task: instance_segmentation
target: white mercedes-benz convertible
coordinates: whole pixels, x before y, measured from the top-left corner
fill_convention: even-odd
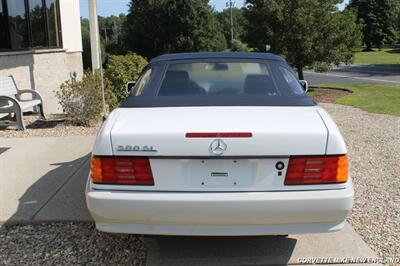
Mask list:
[[[170,235],[271,235],[336,231],[342,228],[353,203],[353,186],[348,174],[348,162],[346,146],[336,125],[327,112],[312,101],[306,94],[306,83],[298,80],[290,67],[280,56],[264,53],[191,53],[164,55],[153,59],[145,69],[124,103],[110,114],[99,132],[94,148],[86,194],[87,206],[100,231],[120,233]]]

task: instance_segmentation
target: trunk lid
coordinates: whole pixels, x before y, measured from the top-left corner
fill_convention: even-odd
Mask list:
[[[114,189],[122,190],[161,191],[195,191],[199,192],[214,191],[273,191],[297,189],[302,189],[298,186],[284,187],[284,180],[290,155],[322,155],[326,153],[327,130],[315,107],[180,107],[176,108],[135,108],[118,110],[118,116],[111,132],[112,147],[114,155],[123,156],[149,156],[155,184],[154,186],[113,186]],[[243,132],[251,133],[252,137],[238,138],[187,138],[186,133],[200,133],[202,132]],[[213,154],[211,147],[212,143],[220,139],[226,144],[226,150],[220,155]],[[277,162],[283,164],[283,169],[278,169]]]
[[[326,154],[327,130],[315,107],[169,107],[167,108],[122,108],[118,110],[118,117],[111,131],[111,137],[114,155],[133,156],[166,156],[185,157],[216,156],[209,147],[215,139],[222,139],[227,147],[222,156],[244,157],[304,155]],[[187,138],[185,134],[194,132],[251,132],[253,137],[247,138]]]

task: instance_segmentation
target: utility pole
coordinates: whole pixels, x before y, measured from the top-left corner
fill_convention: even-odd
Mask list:
[[[109,28],[105,27],[101,29],[104,31],[105,44],[107,45],[110,40],[111,38],[112,40],[113,33],[114,35],[113,28]],[[109,30],[111,30],[112,34],[111,32],[111,37],[109,36],[108,31]]]
[[[229,0],[226,4],[226,6],[230,8],[230,24],[231,40],[231,48],[233,47],[234,33],[234,29],[233,12],[233,7],[235,6],[235,2],[233,0]]]
[[[107,46],[108,42],[107,29],[108,28],[103,28],[105,37],[105,43]]]
[[[90,32],[90,38],[91,50],[92,70],[95,71],[96,69],[100,69],[101,62],[100,61],[100,45],[99,30],[98,26],[97,7],[97,0],[90,0],[88,1],[89,5],[89,10]]]
[[[106,116],[106,108],[105,95],[103,75],[103,70],[101,56],[101,47],[100,42],[98,22],[97,5],[97,0],[89,0],[88,2],[89,6],[90,38],[91,50],[92,70],[94,74],[96,70],[100,70],[101,82],[102,101],[103,109],[103,120]]]

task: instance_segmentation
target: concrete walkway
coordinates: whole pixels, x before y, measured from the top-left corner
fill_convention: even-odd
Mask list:
[[[65,137],[63,138],[28,138],[0,139],[0,206],[0,224],[8,225],[47,222],[86,221],[92,221],[85,204],[84,191],[89,169],[90,152],[94,141],[94,137]],[[283,237],[147,237],[145,241],[148,249],[148,265],[247,265],[296,264],[300,262],[300,258],[325,257],[337,258],[350,257],[376,257],[375,253],[368,247],[350,225],[346,225],[345,229],[339,232],[326,234],[317,234]],[[303,264],[314,264],[310,261]]]
[[[63,138],[26,138],[0,139],[0,148],[7,148],[4,152],[0,154],[0,206],[0,224],[21,224],[46,221],[88,221],[92,219],[87,211],[84,199],[84,186],[87,179],[89,158],[94,141],[94,137],[67,137]]]

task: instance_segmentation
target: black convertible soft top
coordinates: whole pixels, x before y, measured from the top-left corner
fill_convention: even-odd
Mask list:
[[[151,60],[150,64],[163,61],[172,61],[185,60],[206,59],[247,59],[270,60],[274,60],[286,63],[285,59],[280,56],[269,53],[241,52],[201,52],[197,53],[183,53],[167,54],[156,57]]]
[[[254,53],[232,52],[203,52],[199,53],[190,53],[168,54],[159,56],[151,60],[148,66],[144,69],[143,73],[151,68],[152,72],[150,80],[148,84],[141,94],[137,96],[131,95],[121,104],[121,108],[170,107],[203,106],[314,106],[315,104],[306,94],[300,95],[294,97],[288,96],[270,97],[261,95],[248,96],[250,95],[232,95],[216,96],[212,95],[202,96],[192,96],[188,95],[180,96],[170,96],[166,97],[158,94],[169,65],[173,64],[182,63],[213,62],[218,63],[230,62],[249,63],[259,63],[266,64],[271,69],[285,68],[292,73],[294,73],[290,66],[286,63],[285,59],[280,56],[269,53]]]

